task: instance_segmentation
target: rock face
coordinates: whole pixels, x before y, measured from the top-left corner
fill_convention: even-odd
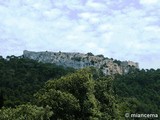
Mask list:
[[[120,61],[107,58],[106,58],[102,55],[97,55],[95,56],[91,53],[84,54],[82,53],[75,53],[55,52],[47,52],[49,51],[43,52],[35,52],[24,50],[23,55],[26,59],[27,58],[39,61],[39,62],[50,63],[54,63],[58,65],[66,66],[67,67],[72,67],[76,69],[78,69],[91,66],[95,67],[101,70],[106,75],[121,74],[125,74],[129,72],[130,68],[139,68],[138,63],[137,63],[130,61]]]

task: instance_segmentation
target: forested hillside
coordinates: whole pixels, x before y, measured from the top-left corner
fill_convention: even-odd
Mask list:
[[[67,74],[68,73],[74,72],[74,69],[70,68],[66,68],[52,64],[48,64],[40,63],[39,62],[21,57],[11,56],[7,56],[7,58],[5,59],[1,57],[0,58],[0,91],[1,97],[3,93],[4,101],[4,106],[13,107],[16,105],[23,104],[21,103],[31,102],[33,99],[33,93],[34,93],[41,88],[47,80],[51,79],[55,79]]]
[[[152,69],[148,70],[146,70],[142,69],[144,70],[139,70],[133,71],[126,75],[118,76],[116,78],[113,83],[115,95],[116,95],[119,102],[119,104],[122,108],[121,112],[126,112],[127,111],[131,113],[160,113],[160,69],[156,70]],[[121,113],[123,114],[125,113]]]
[[[86,68],[78,70],[75,70],[71,68],[64,68],[61,66],[57,66],[53,64],[48,64],[40,63],[36,61],[27,59],[20,57],[11,56],[6,59],[0,57],[0,92],[1,90],[0,99],[0,120],[115,120],[125,120],[125,113],[153,113],[160,114],[160,69],[156,70],[153,69],[149,70],[134,70],[125,75],[103,76],[103,74],[98,70],[94,68]]]

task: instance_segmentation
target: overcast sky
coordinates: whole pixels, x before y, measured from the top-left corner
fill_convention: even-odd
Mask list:
[[[0,0],[0,55],[4,56],[11,55],[22,55],[23,50],[42,51],[49,51],[80,52],[84,53],[91,52],[96,55],[97,54],[102,54],[107,57],[122,60],[131,60],[139,63],[141,68],[160,68],[160,0]]]

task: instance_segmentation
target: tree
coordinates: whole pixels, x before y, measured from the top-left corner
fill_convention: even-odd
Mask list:
[[[74,72],[74,69],[55,65],[56,64],[43,63],[25,58],[13,56],[7,56],[7,59],[4,59],[0,57],[0,92],[2,89],[5,95],[5,100],[2,99],[2,94],[0,97],[0,106],[2,106],[2,102],[3,102],[3,106],[8,107],[14,107],[17,105],[24,104],[28,102],[32,102],[33,100],[33,94],[37,92],[44,84],[44,83],[50,79],[60,78],[60,77],[69,73]]]
[[[50,107],[48,106],[44,107],[46,108],[40,107],[38,107],[34,105],[27,104],[25,105],[20,105],[15,108],[4,108],[4,106],[1,110],[0,108],[0,119],[3,120],[51,120],[49,119],[52,114],[54,114],[50,111]]]
[[[94,54],[90,52],[88,52],[87,55],[90,56],[94,56]]]
[[[160,90],[159,91],[160,85],[160,71],[158,70],[149,69],[147,70],[141,69],[143,70],[137,70],[135,69],[134,71],[127,73],[129,74],[119,76],[115,76],[115,80],[113,82],[113,86],[115,94],[117,94],[117,98],[119,106],[120,106],[119,109],[122,117],[123,115],[124,117],[124,113],[128,112],[133,113],[160,113]]]
[[[0,110],[2,108],[4,104],[4,100],[3,93],[4,92],[0,91]]]
[[[54,113],[52,117],[53,120],[59,119],[68,120],[76,120],[80,119],[85,120],[91,120],[95,119],[95,120],[100,118],[101,114],[99,110],[99,104],[95,97],[94,92],[94,82],[90,69],[83,69],[74,73],[61,78],[56,80],[51,80],[46,83],[45,87],[38,92],[35,96],[37,100],[36,99],[36,103],[38,100],[38,105],[46,106],[47,105],[51,106],[52,108],[53,113]]]
[[[95,89],[95,95],[97,99],[100,103],[100,111],[102,114],[100,118],[100,120],[113,119],[119,119],[119,116],[117,108],[116,99],[114,96],[113,88],[112,83],[113,85],[113,78],[111,77],[101,77],[96,80]]]

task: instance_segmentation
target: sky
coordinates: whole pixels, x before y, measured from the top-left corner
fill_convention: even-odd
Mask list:
[[[91,52],[96,55],[98,54],[102,54],[106,57],[112,58],[124,61],[125,60],[129,60],[134,61],[139,63],[140,68],[148,69],[153,68],[155,69],[160,68],[160,0],[0,0],[0,55],[5,57],[8,55],[14,55],[18,56],[23,54],[23,50],[40,51],[51,51],[56,52],[60,51],[65,52],[75,52],[86,53]]]

